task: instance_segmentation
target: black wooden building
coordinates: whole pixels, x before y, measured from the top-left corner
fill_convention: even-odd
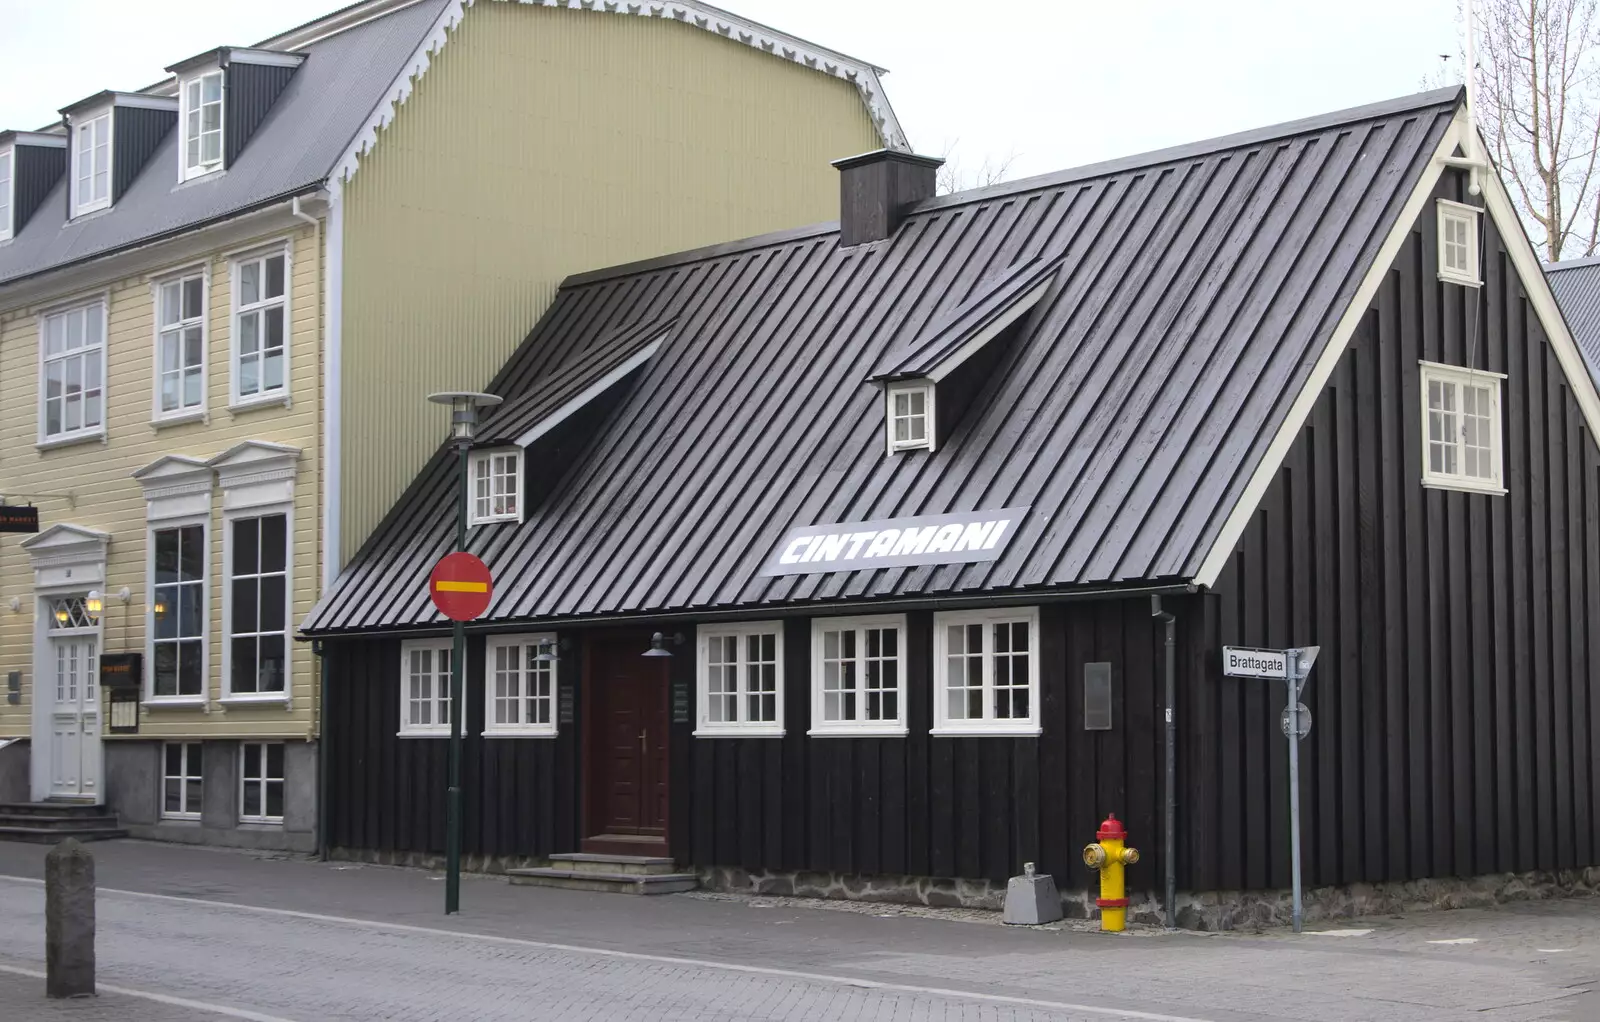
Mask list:
[[[507,398],[480,430],[470,466],[470,545],[497,578],[489,614],[468,629],[465,851],[531,861],[569,851],[655,851],[715,877],[859,881],[941,877],[1001,883],[1031,860],[1069,890],[1089,885],[1077,853],[1111,811],[1145,854],[1130,885],[1155,891],[1163,874],[1164,627],[1152,604],[1176,617],[1176,874],[1181,891],[1276,891],[1290,884],[1282,686],[1222,676],[1220,647],[1321,645],[1306,697],[1315,725],[1301,749],[1306,881],[1312,887],[1571,868],[1599,863],[1600,613],[1600,401],[1497,176],[1465,165],[1475,153],[1460,91],[1449,90],[973,192],[933,197],[933,162],[887,151],[842,162],[842,221],[574,276],[488,390]],[[453,545],[454,456],[443,448],[303,626],[326,658],[330,845],[349,855],[442,852],[448,628],[426,595],[430,566]]]

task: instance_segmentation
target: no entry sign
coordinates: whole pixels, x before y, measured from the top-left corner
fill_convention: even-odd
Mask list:
[[[445,556],[437,563],[430,576],[430,594],[433,602],[440,612],[453,621],[468,621],[476,619],[487,609],[492,595],[492,582],[489,569],[479,558],[469,553],[457,552]]]

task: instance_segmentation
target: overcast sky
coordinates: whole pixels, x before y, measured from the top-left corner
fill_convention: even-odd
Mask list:
[[[1439,54],[1456,52],[1455,0],[1341,0],[1335,3],[1268,0],[724,0],[718,6],[890,69],[884,85],[915,149],[939,156],[953,145],[957,163],[968,173],[1013,154],[1010,177],[1042,173],[1412,93],[1441,66]],[[55,119],[57,109],[104,88],[135,90],[162,78],[165,65],[220,44],[248,45],[344,5],[338,0],[137,0],[0,0],[6,30],[0,37],[0,128],[35,129]]]

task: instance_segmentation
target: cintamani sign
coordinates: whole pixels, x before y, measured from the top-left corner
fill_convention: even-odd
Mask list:
[[[853,523],[823,524],[793,528],[779,543],[761,570],[763,577],[919,565],[976,562],[998,559],[1029,507],[1001,509]]]

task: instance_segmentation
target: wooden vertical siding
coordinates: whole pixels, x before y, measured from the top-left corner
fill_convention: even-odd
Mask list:
[[[1591,747],[1600,730],[1600,653],[1591,637],[1600,634],[1600,457],[1549,343],[1488,219],[1484,218],[1485,281],[1481,290],[1438,282],[1432,204],[1402,250],[1202,613],[1207,647],[1191,650],[1192,744],[1187,750],[1192,825],[1184,835],[1197,889],[1280,888],[1289,885],[1286,748],[1279,727],[1282,685],[1219,676],[1218,645],[1322,645],[1306,698],[1315,726],[1302,747],[1303,848],[1307,883],[1318,885],[1587,866],[1596,862],[1600,758]],[[1504,497],[1422,487],[1422,457],[1419,359],[1506,373],[1502,389]],[[1435,196],[1468,202],[1458,175],[1448,174]]]
[[[344,191],[342,553],[352,555],[436,449],[445,421],[423,398],[432,391],[483,388],[550,304],[560,280],[572,273],[838,217],[839,183],[830,161],[882,145],[856,86],[838,78],[675,21],[509,3],[474,4],[350,181]]]
[[[694,738],[694,723],[674,723],[671,738],[671,852],[682,862],[703,866],[1004,879],[1032,860],[1066,887],[1084,887],[1090,878],[1077,859],[1107,811],[1124,819],[1145,857],[1135,883],[1160,876],[1159,702],[1160,633],[1144,599],[1049,605],[1041,608],[1041,706],[1044,734],[1036,738],[932,738],[932,614],[911,614],[907,646],[909,735],[904,738],[810,737],[810,620],[797,618],[785,622],[785,729],[783,738]],[[328,640],[332,685],[327,717],[333,846],[442,853],[446,740],[398,737],[400,643],[380,640]],[[484,739],[483,639],[472,637],[468,648],[465,849],[469,854],[540,856],[578,848],[581,720],[562,725],[560,737]],[[1108,732],[1082,730],[1082,664],[1096,660],[1114,663],[1115,727]],[[694,689],[694,646],[685,642],[671,661],[672,682]],[[561,686],[578,685],[580,637],[575,634],[560,663]]]

